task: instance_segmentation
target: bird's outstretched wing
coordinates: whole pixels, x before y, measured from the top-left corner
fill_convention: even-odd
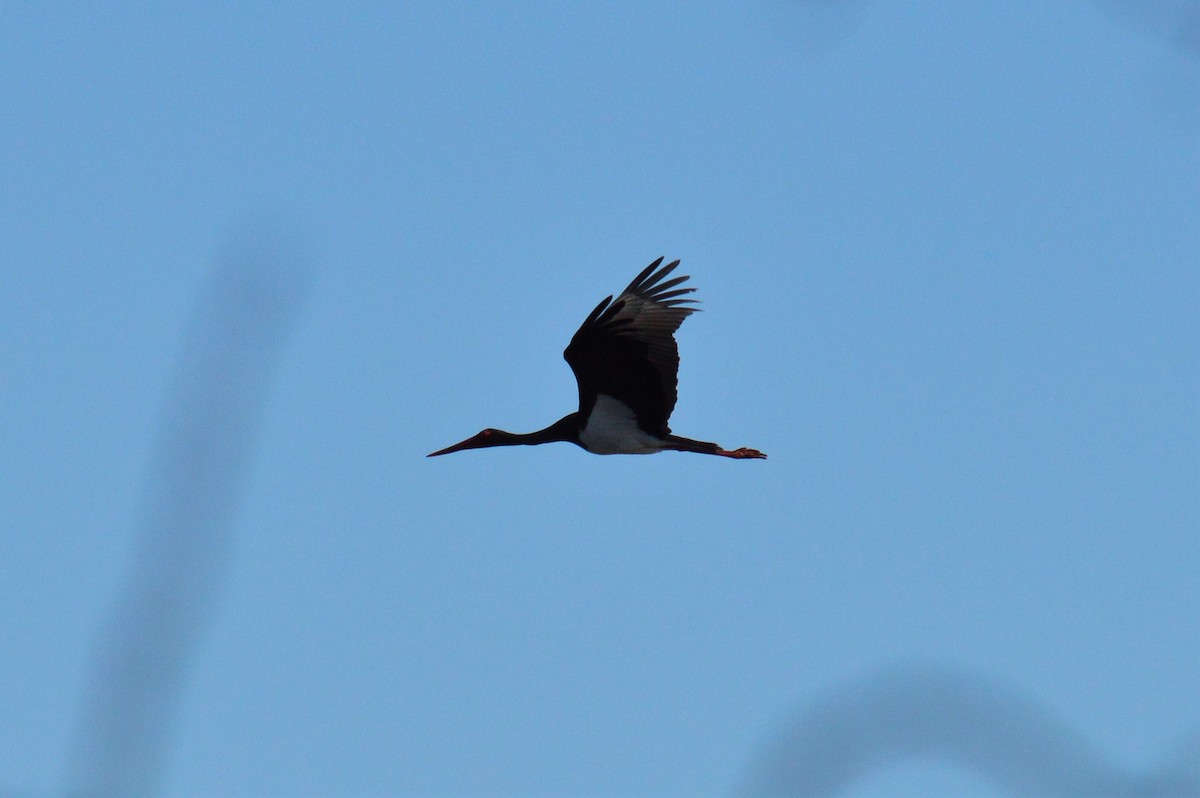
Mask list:
[[[659,435],[669,434],[668,420],[677,400],[678,349],[673,335],[686,317],[697,309],[686,306],[696,300],[680,298],[696,289],[677,287],[689,278],[685,275],[663,281],[679,264],[678,259],[660,268],[661,257],[643,270],[617,298],[607,297],[590,314],[573,337],[563,355],[576,376],[580,398],[580,417],[587,418],[598,394],[607,394],[628,405],[635,413],[641,428]]]

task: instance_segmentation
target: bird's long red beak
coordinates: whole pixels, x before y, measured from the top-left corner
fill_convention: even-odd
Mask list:
[[[427,455],[427,457],[431,457],[443,455],[469,449],[479,448],[483,445],[483,441],[486,436],[484,433],[478,433],[470,438],[448,447],[434,452]]]

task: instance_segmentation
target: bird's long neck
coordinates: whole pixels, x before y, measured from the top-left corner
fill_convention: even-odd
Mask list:
[[[528,444],[537,444],[562,441],[579,444],[579,427],[578,412],[572,412],[544,429],[525,435],[526,440],[521,442]]]
[[[579,431],[578,413],[571,413],[544,429],[529,433],[497,433],[504,435],[491,445],[501,446],[508,445],[534,445],[553,442],[566,442],[579,443],[578,435]]]

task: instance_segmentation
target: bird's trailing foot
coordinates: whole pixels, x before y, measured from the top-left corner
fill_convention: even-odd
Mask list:
[[[743,447],[735,450],[718,450],[715,454],[736,459],[767,459],[767,455],[755,449]]]

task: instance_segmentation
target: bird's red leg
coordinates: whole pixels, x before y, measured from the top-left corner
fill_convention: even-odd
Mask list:
[[[729,450],[719,449],[715,454],[736,459],[767,459],[767,455],[755,449],[743,447],[735,450]]]

